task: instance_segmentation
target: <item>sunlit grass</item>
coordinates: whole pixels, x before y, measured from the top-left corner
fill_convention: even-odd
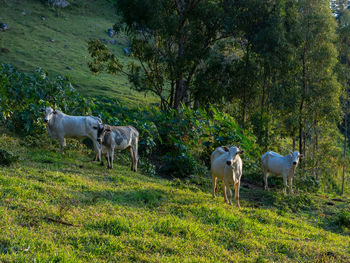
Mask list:
[[[73,6],[61,11],[49,8],[44,1],[30,0],[25,1],[15,0],[11,1],[0,0],[0,21],[9,24],[10,30],[0,33],[0,48],[7,48],[9,52],[0,52],[0,62],[12,64],[22,70],[31,72],[41,67],[52,75],[71,75],[77,90],[84,94],[117,97],[129,107],[136,107],[145,103],[156,102],[155,98],[150,96],[145,97],[143,94],[130,90],[130,85],[125,75],[116,76],[107,74],[93,75],[89,70],[87,63],[90,59],[87,42],[90,39],[104,38],[108,41],[107,29],[111,27],[118,19],[114,7],[107,1],[73,1]],[[123,53],[123,48],[128,46],[127,38],[121,34],[116,37],[117,45],[107,45],[125,66],[130,58]]]
[[[241,189],[242,210],[224,204],[222,195],[212,200],[209,187],[198,187],[190,182],[168,180],[129,171],[127,159],[120,158],[114,170],[110,171],[96,163],[91,162],[92,154],[85,149],[70,149],[62,156],[55,144],[40,148],[26,147],[20,140],[7,136],[1,136],[2,148],[9,149],[16,148],[21,160],[12,166],[0,168],[0,261],[21,262],[35,261],[89,262],[132,261],[155,262],[242,262],[348,262],[350,258],[350,241],[349,230],[331,225],[336,215],[321,215],[327,210],[323,200],[318,197],[310,195],[315,200],[308,209],[292,212],[282,206],[283,202],[295,202],[300,199],[297,195],[291,199],[283,197],[279,192],[271,191],[267,193],[259,189]],[[342,202],[333,207],[333,213],[349,205],[349,199],[343,199],[347,202]],[[258,202],[254,199],[256,195],[265,196],[269,202]]]

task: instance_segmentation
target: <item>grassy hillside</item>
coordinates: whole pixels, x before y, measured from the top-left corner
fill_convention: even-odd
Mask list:
[[[211,199],[209,175],[205,175],[201,185],[194,183],[198,178],[188,182],[167,180],[129,171],[129,162],[127,156],[118,155],[116,169],[110,171],[91,161],[85,149],[77,148],[69,140],[67,153],[63,156],[57,151],[57,147],[50,145],[45,148],[46,140],[42,138],[43,144],[29,138],[22,141],[3,134],[0,139],[2,148],[15,152],[20,158],[16,165],[0,168],[0,261],[7,262],[106,262],[116,261],[159,262],[273,262],[350,262],[350,242],[349,229],[338,226],[338,214],[349,206],[349,198],[331,200],[331,196],[320,195],[306,196],[301,194],[286,198],[277,191],[265,192],[254,186],[243,183],[241,190],[241,200],[242,210],[224,204],[222,195],[215,200]]]
[[[56,10],[48,7],[45,3],[47,1],[29,0],[24,1],[16,0],[0,0],[0,21],[9,24],[10,30],[0,33],[0,48],[7,48],[8,52],[0,52],[0,62],[10,63],[22,70],[32,71],[40,67],[55,75],[71,75],[78,90],[84,94],[93,95],[97,94],[117,97],[131,107],[141,103],[155,101],[153,97],[145,97],[141,94],[130,90],[130,86],[125,76],[114,76],[106,74],[95,76],[90,73],[87,64],[90,59],[87,48],[88,39],[105,38],[107,41],[113,39],[108,37],[107,30],[118,20],[114,7],[107,1],[101,1],[93,0],[89,1],[75,0],[72,6],[63,10]],[[123,52],[123,48],[128,46],[127,41],[122,35],[117,35],[116,39],[117,45],[108,44],[109,48],[121,59],[122,63],[126,63],[129,59]]]

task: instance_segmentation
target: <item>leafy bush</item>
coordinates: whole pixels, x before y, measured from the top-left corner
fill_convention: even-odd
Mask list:
[[[336,222],[338,225],[343,226],[349,228],[350,228],[350,211],[343,210],[343,211],[339,213],[337,218]]]
[[[151,174],[155,174],[156,169],[161,172],[165,172],[172,177],[184,178],[199,174],[205,174],[205,165],[209,166],[209,158],[212,151],[217,147],[223,145],[236,145],[245,150],[244,161],[246,169],[257,168],[254,162],[261,153],[252,134],[241,129],[232,117],[219,111],[211,106],[209,112],[202,110],[193,110],[184,106],[180,112],[172,110],[164,112],[154,108],[139,110],[132,110],[122,106],[116,98],[97,97],[91,98],[82,97],[74,88],[69,78],[59,76],[53,79],[49,78],[44,70],[40,69],[33,74],[22,73],[10,65],[2,63],[0,70],[1,97],[0,102],[0,121],[8,128],[18,133],[27,135],[26,145],[39,146],[37,135],[45,131],[45,126],[42,120],[42,113],[38,110],[42,107],[50,106],[72,115],[89,115],[98,116],[106,123],[113,125],[133,125],[139,132],[140,136],[139,140],[140,168]]]
[[[20,134],[35,134],[44,132],[44,126],[41,119],[42,115],[39,109],[42,107],[51,106],[66,112],[73,112],[76,114],[84,114],[87,110],[88,102],[75,90],[68,77],[63,77],[59,76],[51,81],[44,70],[40,69],[33,74],[22,73],[12,66],[8,64],[2,64],[0,67],[0,92],[1,96],[0,103],[0,121],[8,128]]]
[[[302,174],[299,175],[294,177],[295,184],[298,190],[302,190],[308,192],[317,192],[320,188],[320,182],[316,180],[316,179],[314,176],[302,173]]]
[[[18,160],[18,156],[11,152],[3,149],[0,149],[0,165],[4,166],[8,166],[17,161]]]

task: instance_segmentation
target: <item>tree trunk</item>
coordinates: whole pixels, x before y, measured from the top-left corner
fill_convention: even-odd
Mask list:
[[[303,141],[304,137],[304,133],[305,133],[303,125],[303,111],[305,98],[306,92],[306,64],[305,60],[306,52],[306,48],[305,46],[302,58],[302,95],[299,110],[299,150],[300,154],[303,154],[305,149],[302,146],[306,144]],[[301,159],[300,162],[301,163],[302,163]]]
[[[343,153],[344,161],[343,167],[342,182],[342,188],[341,195],[344,195],[345,183],[345,161],[346,157],[347,141],[347,131],[348,113],[348,106],[349,92],[349,88],[350,87],[346,86],[346,94],[345,111],[344,129],[344,149]],[[347,84],[349,84],[348,82]]]
[[[174,104],[174,94],[175,84],[173,78],[171,81],[171,85],[170,98],[169,107],[174,107],[173,102]]]
[[[258,133],[259,137],[258,138],[258,144],[261,145],[262,145],[263,139],[263,118],[264,112],[265,98],[265,94],[266,76],[266,71],[265,73],[264,82],[262,87],[261,102],[260,119],[260,129]]]
[[[185,83],[184,78],[184,72],[182,71],[183,67],[183,62],[185,51],[185,13],[185,5],[184,1],[180,1],[182,2],[179,2],[177,7],[179,16],[183,17],[182,18],[179,23],[178,33],[179,33],[178,43],[177,66],[178,72],[176,72],[177,78],[176,83],[176,87],[174,105],[174,109],[178,109],[183,99],[184,92],[185,86],[184,88]]]
[[[316,154],[316,179],[318,182],[319,178],[319,174],[318,163],[319,163],[317,155],[318,151],[318,131],[317,126],[318,128],[318,123],[317,123],[315,139],[315,142],[316,146],[315,144]]]
[[[296,141],[296,139],[293,135],[292,141],[292,145],[293,153],[295,151]]]

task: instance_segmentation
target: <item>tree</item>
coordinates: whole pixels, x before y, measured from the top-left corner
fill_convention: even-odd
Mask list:
[[[199,66],[209,55],[213,45],[220,40],[232,36],[235,28],[227,23],[225,12],[230,9],[226,5],[226,1],[192,0],[119,0],[117,5],[126,26],[125,30],[127,34],[134,58],[138,61],[129,64],[128,70],[124,71],[120,63],[102,44],[97,41],[90,42],[89,49],[94,60],[90,65],[91,71],[98,72],[105,69],[113,73],[123,72],[128,75],[130,81],[135,89],[139,91],[151,92],[159,96],[163,109],[171,108],[178,109],[181,103],[189,104],[193,102],[192,85]]]
[[[344,114],[343,125],[344,140],[343,149],[343,159],[344,157],[342,180],[342,187],[341,194],[344,195],[345,183],[346,165],[346,156],[348,140],[349,105],[349,95],[350,81],[349,77],[350,71],[350,54],[349,56],[350,48],[350,12],[345,3],[348,1],[337,1],[338,3],[337,7],[335,12],[337,16],[338,26],[338,34],[339,38],[338,45],[339,55],[338,74],[339,80],[344,88],[343,91],[343,110]]]

